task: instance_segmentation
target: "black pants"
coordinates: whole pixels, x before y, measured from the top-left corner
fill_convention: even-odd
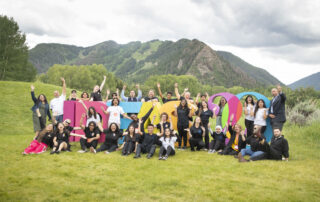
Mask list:
[[[129,154],[133,152],[135,148],[135,142],[126,142],[125,141],[124,146],[122,150],[122,154]]]
[[[208,124],[206,124],[205,127],[205,148],[208,149],[209,149],[209,135]]]
[[[192,138],[189,139],[190,146],[192,151],[194,151],[194,149],[196,146],[198,151],[204,147],[205,145],[205,144],[202,139],[198,139],[197,137],[197,139],[192,137]]]
[[[187,127],[189,126],[178,125],[177,127],[180,139],[179,137],[178,140],[179,147],[181,147],[182,142],[182,138],[183,140],[184,145],[186,148],[187,144],[187,133],[188,133],[185,129],[189,128]]]
[[[161,145],[159,153],[159,157],[163,156],[164,155],[168,156],[173,155],[175,155],[175,150],[170,146],[166,147],[168,148],[166,149],[162,146]]]
[[[225,143],[224,141],[214,140],[212,140],[209,145],[209,149],[212,150],[219,151],[217,150],[224,149]]]
[[[98,143],[98,140],[93,140],[93,141],[89,143],[88,144],[87,139],[85,139],[81,138],[80,141],[81,148],[82,150],[86,150],[86,148],[90,148],[91,147],[96,148]]]
[[[118,146],[115,144],[108,143],[104,143],[99,147],[101,148],[97,149],[97,152],[105,151],[107,150],[108,152],[112,152],[116,150]]]
[[[138,144],[137,147],[136,152],[136,156],[140,156],[142,152],[144,155],[144,153],[148,153],[149,156],[150,154],[151,158],[155,152],[156,148],[156,145],[147,146],[141,145],[143,144]]]
[[[280,129],[281,132],[284,124],[284,122],[273,121],[271,118],[271,125],[273,130],[275,127],[276,127]]]
[[[248,137],[252,136],[254,127],[254,121],[249,120],[245,119],[245,125],[247,129],[247,137]]]
[[[233,150],[232,147],[227,147],[219,154],[226,155],[237,155],[238,153],[238,151]]]

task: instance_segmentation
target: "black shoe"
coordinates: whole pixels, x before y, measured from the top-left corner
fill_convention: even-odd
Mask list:
[[[149,153],[147,156],[148,160],[149,159],[152,157]]]
[[[55,151],[51,151],[50,153],[51,155],[55,153]]]
[[[60,151],[58,150],[54,153],[59,154],[60,154]]]
[[[137,156],[135,155],[134,158],[141,158],[140,154],[139,156]]]
[[[191,148],[191,151],[194,152],[195,152],[194,148]]]

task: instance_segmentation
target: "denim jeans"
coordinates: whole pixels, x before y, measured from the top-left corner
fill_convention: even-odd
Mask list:
[[[63,122],[63,115],[57,115],[59,116],[55,116],[56,121],[59,122]]]
[[[249,155],[251,158],[254,157],[258,156],[264,153],[263,151],[258,151],[254,152],[250,149],[252,148],[244,148],[246,149],[242,149],[241,152],[242,156]]]

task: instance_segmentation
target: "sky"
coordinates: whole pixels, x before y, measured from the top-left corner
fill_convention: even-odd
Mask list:
[[[252,65],[265,69],[285,84],[289,84],[304,77],[320,71],[320,1],[316,0],[267,0],[263,1],[243,0],[115,0],[57,0],[53,1],[45,0],[0,0],[0,15],[6,15],[15,19],[18,23],[22,32],[26,34],[28,46],[32,48],[40,43],[62,43],[86,47],[108,40],[112,40],[122,44],[134,41],[148,41],[156,39],[176,41],[182,38],[197,39],[206,43],[213,49],[231,52]]]

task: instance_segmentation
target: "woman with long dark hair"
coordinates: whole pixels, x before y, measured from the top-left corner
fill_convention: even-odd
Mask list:
[[[129,155],[136,150],[136,146],[138,143],[138,136],[135,132],[135,127],[132,125],[130,125],[128,131],[122,134],[125,136],[124,142],[121,147],[121,148],[118,149],[122,149],[122,154],[123,156],[127,156]]]
[[[177,139],[176,135],[172,132],[174,131],[170,130],[170,128],[167,128],[163,129],[163,127],[162,130],[161,136],[159,140],[162,142],[162,146],[160,147],[159,156],[159,160],[167,160],[167,158],[171,155],[175,155],[175,149],[174,145]],[[164,126],[160,126],[162,127]]]
[[[254,112],[254,126],[258,126],[262,128],[261,129],[260,131],[262,136],[265,136],[263,135],[264,133],[267,125],[266,120],[268,116],[268,109],[266,107],[264,100],[260,99],[257,103]]]
[[[52,125],[51,123],[46,126],[30,144],[24,151],[22,154],[26,155],[29,154],[39,154],[45,152],[47,148],[53,144],[53,136],[54,138],[53,129],[53,123]]]
[[[216,125],[218,125],[222,126],[222,113],[224,108],[227,103],[227,100],[223,97],[221,97],[221,98],[218,105],[219,105],[219,111],[216,117]],[[215,107],[214,110],[215,112]]]
[[[40,131],[44,129],[46,125],[46,117],[48,116],[50,122],[51,118],[51,116],[48,103],[45,95],[44,94],[40,94],[37,99],[35,96],[34,90],[35,88],[32,84],[31,86],[31,97],[34,103],[33,107],[31,109],[33,112],[33,123],[35,135],[35,137],[37,137]]]
[[[97,152],[100,152],[105,151],[106,154],[113,152],[118,148],[118,140],[122,135],[122,134],[117,123],[111,123],[108,128],[109,129],[103,129],[103,128],[100,122],[97,125],[100,131],[104,133],[105,135],[105,140],[103,144],[102,143],[99,149],[97,149]]]
[[[208,103],[206,101],[202,101],[200,107],[196,113],[196,115],[200,117],[202,125],[205,129],[205,148],[208,149],[209,149],[209,128],[208,130],[209,119],[214,117],[212,116],[214,116],[212,111],[208,109]]]
[[[96,112],[95,108],[93,106],[89,107],[89,110],[86,106],[82,100],[78,101],[82,104],[86,111],[87,115],[87,119],[86,124],[87,127],[89,123],[93,121],[94,122],[97,124],[97,123],[101,121],[100,114]]]
[[[183,149],[186,149],[187,141],[187,130],[185,130],[189,128],[189,118],[193,117],[192,116],[192,111],[188,106],[187,101],[186,99],[182,99],[178,108],[176,105],[175,108],[174,115],[178,117],[177,126],[178,132],[180,137],[178,141],[179,145],[179,149],[181,149],[182,140],[183,138],[184,145]]]
[[[190,143],[191,151],[195,151],[195,147],[197,148],[197,152],[198,151],[204,147],[205,145],[204,141],[203,143],[203,138],[205,135],[205,128],[202,126],[201,119],[200,117],[196,117],[194,121],[193,126],[189,129],[187,129],[189,132],[190,137],[189,142]]]
[[[247,136],[249,137],[251,136],[253,132],[254,122],[254,112],[255,104],[252,96],[250,95],[248,95],[245,100],[244,106],[245,120],[245,125],[247,129]]]

